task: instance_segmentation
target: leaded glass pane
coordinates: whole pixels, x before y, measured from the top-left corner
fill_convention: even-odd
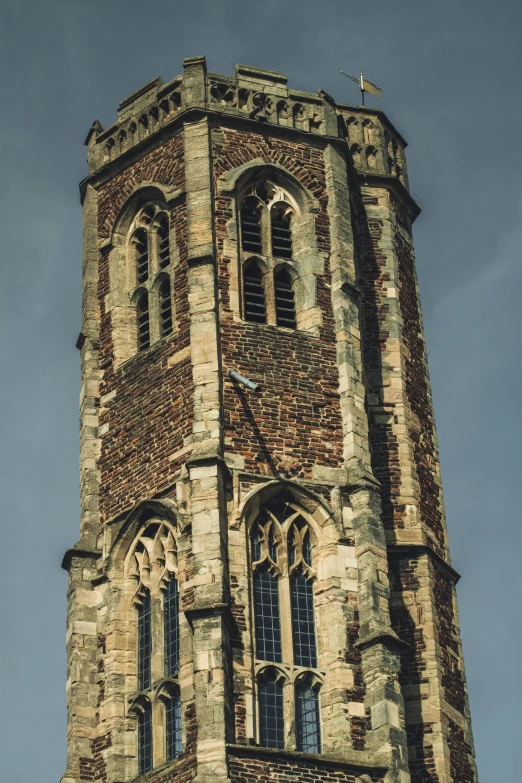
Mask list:
[[[179,593],[178,584],[175,579],[171,579],[168,583],[164,596],[164,631],[165,653],[165,676],[171,676],[175,674],[179,671],[180,660],[179,643]]]
[[[138,718],[138,758],[139,772],[143,773],[152,769],[152,727],[151,704],[146,704],[144,711],[139,713]]]
[[[297,750],[302,752],[315,753],[321,753],[321,747],[319,713],[319,701],[317,691],[307,685],[298,685],[296,688],[296,713],[297,735]]]
[[[146,590],[141,599],[141,604],[138,608],[138,689],[142,690],[150,688],[151,684],[151,664],[152,646],[151,623],[151,604],[150,593]]]
[[[279,604],[279,587],[277,578],[269,571],[266,563],[254,572],[254,595],[256,639],[256,657],[260,660],[276,662],[281,662],[282,658],[280,617]]]
[[[294,662],[297,666],[316,667],[317,662],[312,583],[308,581],[303,573],[293,574],[290,581],[291,586],[292,622],[294,654]]]
[[[175,694],[167,703],[166,708],[166,748],[167,760],[173,759],[179,756],[182,751],[181,707],[179,694]]]
[[[283,700],[283,686],[272,680],[263,680],[259,681],[259,706],[260,728],[260,745],[269,748],[284,749],[284,723]]]

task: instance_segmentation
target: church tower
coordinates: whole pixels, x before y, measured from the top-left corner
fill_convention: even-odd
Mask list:
[[[81,185],[83,208],[83,320],[78,345],[81,351],[81,529],[79,541],[63,558],[69,576],[67,641],[68,761],[62,783],[147,781],[159,783],[477,783],[455,593],[458,576],[450,564],[433,413],[411,233],[419,209],[409,193],[403,138],[380,110],[338,104],[327,94],[292,91],[283,74],[237,65],[234,77],[207,73],[204,57],[185,59],[183,75],[167,83],[157,78],[120,103],[117,121],[105,130],[95,121],[88,135],[88,175]]]

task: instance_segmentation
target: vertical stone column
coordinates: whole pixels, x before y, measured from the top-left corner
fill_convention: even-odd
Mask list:
[[[359,292],[357,288],[348,178],[345,156],[331,144],[324,153],[330,223],[332,295],[337,346],[343,426],[344,460],[348,471],[358,567],[358,601],[360,621],[360,646],[362,657],[362,669],[366,692],[365,705],[371,715],[371,730],[366,737],[369,747],[375,754],[384,755],[383,763],[389,764],[389,781],[409,781],[406,736],[404,729],[404,706],[398,680],[400,661],[398,653],[399,640],[390,625],[388,568],[386,546],[381,518],[379,488],[371,471],[360,334]]]
[[[99,475],[97,464],[99,453],[98,424],[98,406],[100,373],[98,359],[99,306],[98,299],[97,192],[88,185],[83,207],[82,302],[82,330],[78,344],[81,349],[82,383],[80,397],[80,539],[74,548],[67,551],[62,566],[68,570],[69,576],[67,633],[66,640],[68,666],[67,693],[68,725],[68,749],[67,768],[62,779],[64,783],[80,780],[82,767],[88,767],[91,762],[91,742],[96,736],[96,708],[97,700],[96,667],[97,631],[96,616],[96,596],[91,580],[96,576],[97,542],[99,531],[99,509],[98,505]]]
[[[193,629],[194,683],[198,731],[197,748],[197,781],[202,782],[227,779],[226,740],[226,718],[230,705],[228,690],[230,684],[228,638],[225,615],[228,605],[227,524],[221,414],[221,363],[220,359],[215,246],[213,228],[213,207],[209,128],[207,118],[184,124],[185,178],[187,198],[187,216],[188,288],[192,371],[194,386],[194,410],[192,454],[187,463],[189,482],[189,507],[192,523],[193,579],[184,585],[194,590],[193,606],[186,612]],[[185,62],[186,101],[200,107],[205,95],[205,65],[202,57]]]

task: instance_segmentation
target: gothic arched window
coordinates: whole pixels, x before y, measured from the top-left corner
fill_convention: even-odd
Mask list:
[[[153,766],[152,723],[152,711],[150,702],[146,702],[142,707],[138,713],[138,766],[140,774],[151,770]]]
[[[138,211],[129,229],[129,278],[132,288],[129,294],[131,302],[136,303],[137,352],[147,349],[157,341],[171,334],[173,330],[173,320],[171,290],[170,282],[172,277],[169,221],[169,217],[165,207],[155,202],[148,202]]]
[[[145,289],[140,295],[138,300],[137,309],[138,342],[138,350],[141,351],[146,350],[150,345],[150,327],[149,300],[148,293]]]
[[[130,576],[139,582],[132,601],[136,607],[137,653],[137,692],[131,699],[137,718],[137,733],[138,767],[140,773],[150,770],[154,765],[177,758],[182,751],[182,710],[179,681],[180,659],[180,621],[179,588],[177,577],[177,546],[172,530],[162,520],[150,520],[138,536],[130,556]],[[154,753],[152,748],[153,737],[155,742]],[[163,734],[163,742],[158,742]]]
[[[277,325],[293,329],[297,328],[296,327],[295,296],[293,291],[291,279],[287,269],[283,267],[277,271],[274,278],[276,316]]]
[[[266,747],[283,748],[296,748],[304,752],[321,753],[319,698],[321,675],[317,670],[318,660],[315,623],[313,585],[316,575],[312,560],[313,549],[310,525],[292,499],[282,496],[267,503],[254,523],[251,532],[251,550],[256,669],[259,673],[257,683],[260,744]]]
[[[254,185],[242,199],[239,205],[243,300],[243,316],[245,320],[261,324],[265,323],[296,329],[296,317],[293,291],[289,276],[284,273],[275,273],[276,263],[282,259],[287,259],[291,264],[293,256],[293,218],[298,212],[297,204],[286,190],[267,180]],[[267,271],[262,273],[258,257],[262,259]]]
[[[160,328],[160,337],[168,336],[172,331],[172,311],[171,300],[170,279],[166,278],[161,284],[159,290],[159,306]]]
[[[245,265],[243,269],[244,303],[244,314],[245,320],[257,323],[266,323],[266,309],[265,296],[262,273],[258,263],[255,259],[250,259]]]

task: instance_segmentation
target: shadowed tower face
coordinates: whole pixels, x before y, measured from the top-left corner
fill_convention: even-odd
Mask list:
[[[81,425],[81,529],[79,541],[63,558],[69,574],[68,659],[68,762],[62,783],[126,783],[143,775],[155,783],[255,783],[324,783],[334,778],[349,783],[476,783],[476,774],[455,596],[456,573],[450,566],[435,433],[411,234],[418,208],[409,194],[403,139],[380,111],[337,104],[326,93],[292,92],[281,74],[238,65],[233,78],[207,73],[204,57],[185,60],[184,74],[165,84],[158,78],[121,103],[117,122],[105,131],[96,121],[88,135],[89,173],[81,185],[84,212]],[[259,385],[257,392],[230,377],[230,369]]]

